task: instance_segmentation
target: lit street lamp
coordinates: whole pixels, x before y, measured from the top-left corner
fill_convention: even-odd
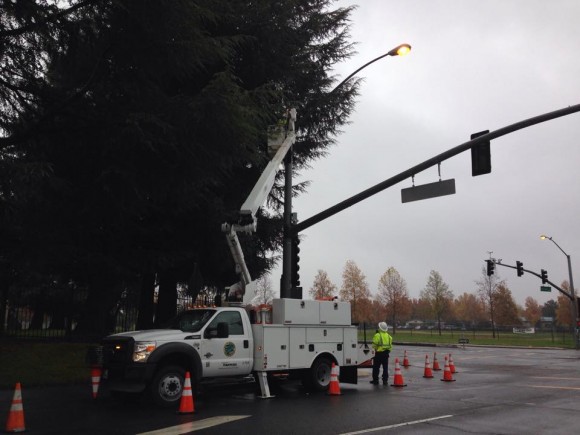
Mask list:
[[[285,173],[284,212],[284,233],[282,263],[282,272],[280,298],[290,298],[295,297],[300,298],[303,296],[296,294],[292,295],[291,273],[292,271],[292,239],[291,230],[293,225],[292,218],[292,149],[290,149],[284,161]],[[333,93],[352,77],[365,68],[375,62],[387,56],[403,56],[407,54],[412,50],[410,44],[401,44],[382,55],[368,62],[349,75],[328,93]]]
[[[552,237],[544,235],[540,235],[540,239],[545,240],[547,239],[553,242],[567,258],[569,277],[570,294],[572,298],[572,311],[573,317],[572,321],[573,323],[572,327],[574,328],[575,347],[578,349],[579,348],[578,335],[577,325],[578,317],[578,306],[575,294],[572,272],[571,261],[571,257],[554,241]]]

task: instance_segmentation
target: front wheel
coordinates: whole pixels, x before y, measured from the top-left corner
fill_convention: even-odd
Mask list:
[[[305,381],[307,385],[317,391],[324,391],[328,389],[330,382],[332,365],[332,361],[328,358],[322,357],[315,360],[310,370],[307,372]]]
[[[185,370],[179,366],[165,366],[160,369],[155,376],[150,386],[150,390],[152,397],[156,404],[163,407],[172,407],[178,404],[184,388],[185,378]]]

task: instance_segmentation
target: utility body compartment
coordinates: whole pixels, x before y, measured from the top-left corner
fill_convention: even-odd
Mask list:
[[[253,324],[252,328],[254,341],[254,371],[281,371],[310,368],[319,354],[330,354],[335,358],[339,366],[351,366],[360,364],[357,340],[357,328],[353,326],[328,326],[320,325],[312,326],[264,324]]]
[[[274,299],[272,303],[273,311],[273,324],[292,325],[340,325],[351,326],[351,319],[350,304],[347,302],[287,299]]]

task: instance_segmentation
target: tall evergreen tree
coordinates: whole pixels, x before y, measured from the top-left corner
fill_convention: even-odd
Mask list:
[[[349,8],[331,10],[331,0],[256,1],[174,0],[69,2],[75,8],[54,21],[53,32],[33,26],[22,29],[21,37],[47,41],[30,47],[43,62],[35,75],[29,74],[22,87],[41,77],[33,104],[22,104],[15,116],[4,116],[1,127],[11,147],[1,158],[8,169],[35,167],[34,177],[21,177],[22,182],[14,186],[15,175],[3,179],[1,195],[4,221],[10,209],[15,225],[10,232],[14,250],[3,252],[13,265],[62,275],[89,286],[89,307],[82,318],[86,326],[101,332],[111,327],[105,315],[126,286],[142,285],[144,294],[151,295],[152,273],[163,277],[163,283],[186,282],[197,263],[205,284],[221,288],[236,281],[234,269],[219,223],[232,219],[267,163],[266,130],[288,106],[298,107],[299,140],[296,145],[296,170],[325,153],[337,129],[345,122],[353,104],[357,85],[354,80],[329,95],[333,80],[328,70],[353,52],[348,37]],[[266,254],[279,247],[281,235],[279,195],[272,214],[259,213],[258,236],[242,240],[251,272],[256,277],[273,266]],[[22,2],[31,7],[43,7],[46,13],[60,13],[48,1]],[[11,36],[1,40],[4,46],[14,50],[18,41]],[[22,11],[11,10],[11,20]],[[164,318],[174,307],[168,305]]]

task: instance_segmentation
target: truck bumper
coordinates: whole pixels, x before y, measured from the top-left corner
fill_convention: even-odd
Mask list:
[[[105,367],[103,378],[108,388],[113,391],[130,392],[143,392],[154,375],[156,366],[155,364],[133,364],[126,366],[117,366]]]

